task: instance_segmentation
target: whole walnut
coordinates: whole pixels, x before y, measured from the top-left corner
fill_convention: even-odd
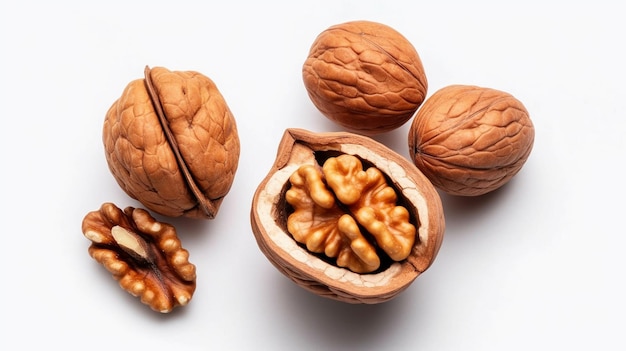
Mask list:
[[[509,93],[489,88],[466,85],[450,85],[439,90],[426,100],[416,115],[409,130],[408,142],[410,155],[416,165],[431,181],[435,186],[449,194],[464,196],[478,196],[492,191],[501,187],[520,171],[530,154],[534,143],[534,126],[524,105]]]
[[[103,129],[103,140],[107,162],[110,170],[117,182],[126,193],[154,212],[171,217],[214,218],[222,201],[229,191],[237,169],[240,151],[240,143],[235,120],[225,100],[212,80],[198,72],[190,71],[171,71],[163,67],[145,68],[145,78],[132,81],[125,88],[120,98],[115,101],[107,112]]]
[[[314,41],[302,69],[304,85],[312,102],[327,118],[348,129],[363,134],[371,135],[389,131],[399,127],[409,120],[424,100],[427,92],[427,81],[421,60],[415,48],[404,36],[394,29],[381,23],[366,21],[353,21],[332,26],[321,33]]]

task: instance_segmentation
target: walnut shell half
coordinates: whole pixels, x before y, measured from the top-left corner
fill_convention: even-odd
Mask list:
[[[363,134],[372,135],[389,131],[399,127],[409,120],[425,99],[428,84],[421,60],[416,50],[406,37],[391,27],[380,23],[368,21],[353,21],[332,26],[320,33],[313,43],[302,69],[304,85],[312,102],[327,118],[348,129]]]
[[[411,162],[371,138],[347,132],[315,133],[300,129],[286,129],[279,146],[276,160],[269,172],[257,188],[252,201],[251,216],[252,229],[260,249],[277,269],[301,287],[321,296],[349,303],[379,303],[390,300],[406,289],[414,280],[432,264],[438,252],[443,239],[445,224],[441,200],[433,185]],[[356,273],[310,251],[307,245],[299,244],[290,233],[287,224],[288,218],[293,211],[285,197],[290,187],[290,179],[301,167],[310,165],[316,168],[329,159],[340,155],[353,155],[365,165],[377,168],[383,175],[388,185],[396,190],[399,205],[407,209],[410,225],[415,227],[415,239],[411,244],[408,256],[400,261],[387,260],[375,271],[368,273]],[[316,221],[323,220],[323,216],[311,215]],[[337,208],[351,211],[345,205]],[[367,226],[359,225],[362,231]],[[366,239],[373,236],[365,234]],[[314,179],[315,173],[310,173]]]
[[[238,165],[240,144],[235,120],[223,97],[212,80],[198,72],[190,71],[170,71],[163,67],[145,68],[145,78],[132,81],[125,88],[120,98],[113,103],[106,115],[103,130],[103,140],[108,166],[117,182],[128,195],[136,199],[149,209],[163,215],[174,217],[214,218],[223,199],[230,190]]]
[[[427,99],[416,115],[409,130],[408,142],[410,154],[415,164],[432,182],[435,186],[452,195],[467,196],[476,196],[488,193],[501,187],[520,171],[530,154],[534,143],[534,126],[524,105],[509,93],[489,88],[467,85],[451,85],[440,89]]]

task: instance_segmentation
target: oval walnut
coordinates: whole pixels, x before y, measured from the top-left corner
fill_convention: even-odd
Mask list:
[[[438,194],[428,179],[409,161],[373,139],[347,132],[315,133],[300,129],[287,129],[280,143],[275,162],[267,175],[259,185],[253,197],[251,212],[251,224],[258,246],[271,263],[281,272],[301,287],[318,295],[343,302],[373,304],[388,301],[403,291],[423,272],[433,263],[442,242],[445,226],[442,204]],[[290,187],[290,178],[303,164],[318,167],[327,159],[340,155],[353,155],[370,167],[380,170],[389,184],[397,193],[398,203],[408,211],[411,224],[415,226],[415,238],[408,256],[400,261],[385,260],[378,269],[370,273],[357,273],[339,266],[332,260],[308,250],[306,246],[298,243],[289,232],[287,225],[288,218],[293,211],[286,199],[286,194]]]
[[[416,115],[409,130],[408,141],[410,155],[415,164],[431,181],[439,189],[451,195],[464,196],[479,196],[500,188],[512,179],[521,169],[532,151],[534,140],[534,127],[527,110],[521,102],[509,93],[489,88],[467,85],[451,85],[440,89],[427,99]]]
[[[399,127],[408,121],[425,99],[428,85],[424,69],[418,53],[409,40],[396,30],[384,24],[370,21],[352,21],[332,26],[320,33],[313,43],[302,68],[302,74],[304,85],[311,100],[318,110],[329,119],[350,130],[361,134],[372,135],[390,131]]]
[[[213,81],[203,74],[193,71],[171,71],[163,67],[145,68],[145,79],[136,79],[128,84],[121,95],[108,110],[103,125],[103,140],[106,158],[110,171],[121,188],[130,196],[139,201],[150,210],[166,216],[211,219],[215,217],[224,198],[231,188],[238,165],[240,150],[240,143],[235,119],[222,95]]]

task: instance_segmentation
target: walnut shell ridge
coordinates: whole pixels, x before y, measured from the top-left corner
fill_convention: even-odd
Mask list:
[[[509,93],[489,88],[467,85],[450,85],[439,90],[426,100],[416,115],[409,130],[408,142],[410,155],[416,165],[431,181],[435,186],[449,194],[463,196],[476,196],[485,194],[499,188],[508,182],[519,172],[529,156],[533,147],[535,133],[533,124],[524,105]]]
[[[423,66],[417,51],[407,38],[393,28],[380,23],[368,21],[353,21],[332,26],[320,33],[313,43],[303,66],[302,72],[304,84],[311,101],[324,116],[349,130],[362,134],[371,135],[386,132],[399,127],[409,120],[424,100],[427,92],[427,81]]]
[[[163,67],[145,68],[145,79],[136,79],[127,85],[120,98],[115,101],[105,115],[103,130],[103,140],[107,162],[110,170],[119,185],[128,195],[142,203],[145,207],[157,213],[171,217],[214,218],[222,201],[230,190],[238,165],[240,146],[236,122],[224,98],[213,81],[200,73],[193,71],[171,71]]]
[[[306,290],[323,297],[353,304],[375,304],[390,300],[406,289],[418,276],[431,266],[442,243],[445,227],[445,223],[441,201],[433,185],[411,162],[373,139],[348,132],[338,132],[316,133],[301,129],[286,129],[279,146],[275,162],[254,193],[251,209],[251,227],[260,250],[277,269],[295,283]],[[405,200],[404,205],[412,215],[417,231],[417,237],[408,258],[373,273],[359,274],[332,264],[311,253],[304,247],[297,244],[286,228],[288,212],[285,199],[289,178],[294,171],[304,164],[316,164],[316,153],[352,154],[368,162],[383,172]]]

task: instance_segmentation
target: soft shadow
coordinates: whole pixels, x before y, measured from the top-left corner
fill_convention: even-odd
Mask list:
[[[165,323],[183,318],[187,313],[188,308],[181,307],[177,307],[168,313],[161,313],[153,310],[147,305],[141,302],[139,297],[134,296],[124,289],[120,287],[119,282],[101,265],[94,260],[91,260],[89,270],[89,279],[94,279],[92,285],[97,285],[97,294],[89,295],[100,301],[91,301],[88,303],[99,304],[111,304],[110,309],[111,313],[119,313],[139,316],[157,323]],[[90,308],[87,304],[84,308]]]
[[[410,296],[406,291],[401,293],[393,299],[379,304],[351,304],[334,300],[316,295],[298,286],[287,279],[281,279],[279,290],[283,292],[281,299],[281,304],[285,309],[285,315],[290,319],[289,324],[298,324],[291,329],[295,332],[306,331],[323,340],[325,345],[331,345],[338,350],[353,349],[357,350],[369,348],[382,338],[387,338],[397,332],[399,321],[406,320],[416,315],[414,296]],[[300,338],[307,339],[312,336],[302,334]]]
[[[514,178],[510,182],[499,188],[486,194],[478,196],[460,196],[450,195],[438,190],[443,205],[446,227],[446,233],[463,232],[457,229],[469,226],[477,222],[484,221],[495,208],[502,203],[513,186]]]
[[[212,232],[211,227],[214,223],[212,220],[204,219],[196,219],[181,217],[171,218],[173,217],[165,217],[154,213],[152,214],[159,222],[171,224],[176,230],[177,235],[183,243],[185,247],[196,247],[202,245],[210,237],[206,234]]]
[[[404,157],[409,158],[408,136],[408,130],[406,126],[399,127],[400,128],[383,133],[371,136],[371,138],[393,150]]]

